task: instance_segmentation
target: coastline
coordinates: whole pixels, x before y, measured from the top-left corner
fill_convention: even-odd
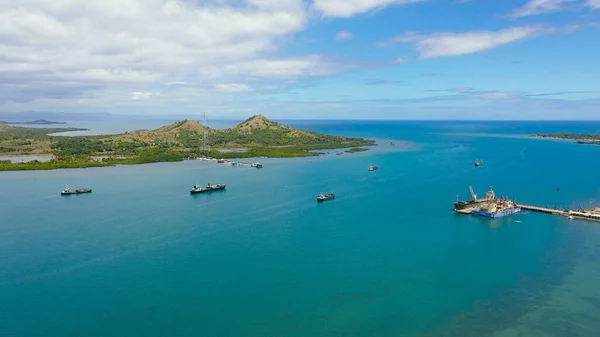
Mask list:
[[[600,135],[592,134],[584,134],[562,133],[558,133],[554,134],[535,134],[530,136],[530,138],[539,139],[548,139],[568,141],[574,142],[580,145],[600,145]]]
[[[0,171],[25,170],[49,170],[65,168],[79,168],[113,166],[121,164],[129,165],[162,162],[173,162],[201,158],[224,159],[241,159],[262,157],[273,158],[285,158],[319,156],[326,150],[340,149],[344,151],[361,152],[378,145],[375,140],[334,135],[293,128],[270,120],[261,115],[256,115],[233,127],[221,130],[212,129],[192,120],[184,120],[162,126],[154,130],[141,129],[116,135],[82,136],[69,137],[52,135],[58,130],[80,130],[75,128],[58,129],[54,128],[17,128],[3,125],[0,141]],[[39,160],[37,156],[45,156],[47,160]]]
[[[531,135],[519,134],[502,134],[480,133],[446,133],[443,132],[435,134],[442,135],[455,136],[478,137],[497,138],[520,139],[552,140],[572,143],[578,145],[600,145],[600,140],[595,138],[582,137],[578,138],[574,138],[562,137],[555,135],[539,135],[535,134]]]
[[[370,144],[346,146],[342,147],[332,146],[314,146],[316,149],[293,147],[286,153],[280,153],[281,155],[265,153],[261,155],[252,150],[244,152],[219,152],[220,156],[208,156],[200,155],[196,157],[188,158],[180,154],[177,156],[167,156],[174,152],[165,151],[166,157],[148,158],[133,155],[125,156],[121,155],[109,156],[95,155],[87,157],[81,156],[77,156],[61,158],[55,155],[42,154],[38,155],[36,154],[0,156],[0,171],[17,171],[50,170],[79,168],[100,167],[113,167],[119,165],[136,165],[154,163],[179,162],[187,160],[207,160],[216,161],[219,159],[226,159],[235,160],[255,158],[269,158],[276,159],[291,158],[312,157],[326,155],[330,152],[320,152],[326,150],[339,150],[346,154],[356,154],[369,151],[374,147],[378,145],[376,141],[371,141],[367,140]],[[32,158],[32,161],[12,162],[7,162],[6,158],[24,158],[27,157]],[[52,159],[44,161],[37,160],[43,156],[48,156]],[[352,151],[352,149],[361,149]]]
[[[253,162],[261,158],[267,158],[272,160],[285,159],[318,158],[327,158],[339,160],[392,152],[413,152],[422,150],[422,145],[412,142],[400,139],[376,138],[372,138],[373,145],[356,146],[339,148],[333,148],[317,150],[307,150],[310,155],[286,156],[273,156],[237,157],[233,156],[237,152],[227,152],[232,156],[227,158],[215,157],[183,158],[180,160],[172,160],[140,162],[135,161],[136,157],[132,156],[112,156],[94,155],[89,157],[87,161],[81,162],[66,162],[45,168],[35,167],[36,168],[28,167],[27,162],[11,164],[20,167],[13,169],[7,169],[2,167],[2,159],[8,157],[28,157],[33,158],[41,156],[51,156],[56,159],[56,156],[45,153],[40,155],[31,154],[20,156],[0,156],[0,172],[37,171],[51,171],[65,169],[80,169],[102,167],[113,167],[123,165],[132,166],[137,165],[157,163],[168,163],[190,161],[216,161],[219,159],[227,159],[231,161],[244,160]],[[345,152],[353,148],[360,148],[366,150]],[[49,160],[38,164],[45,163],[49,163]],[[108,161],[101,161],[104,159]]]

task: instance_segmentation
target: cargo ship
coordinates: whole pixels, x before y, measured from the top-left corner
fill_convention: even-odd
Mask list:
[[[88,188],[72,190],[67,186],[61,191],[61,195],[71,195],[76,194],[91,193],[92,191],[92,190]]]
[[[213,191],[217,190],[221,190],[225,189],[226,185],[227,184],[217,184],[213,185],[209,184],[208,183],[206,187],[202,187],[197,184],[195,185],[194,185],[190,191],[191,194],[201,193]]]
[[[471,214],[488,218],[498,218],[510,215],[521,212],[521,208],[517,206],[514,202],[505,198],[501,198],[491,202],[487,203],[478,208],[474,210]]]
[[[328,200],[331,200],[335,198],[335,194],[334,193],[330,193],[324,194],[322,193],[317,196],[317,201],[320,202]]]
[[[469,188],[472,198],[472,200],[463,201],[459,201],[457,195],[457,200],[454,204],[455,210],[460,210],[468,208],[477,206],[478,204],[496,199],[496,197],[492,186],[490,186],[490,190],[486,193],[486,197],[482,199],[478,199],[476,194],[475,193],[472,186],[470,184]]]

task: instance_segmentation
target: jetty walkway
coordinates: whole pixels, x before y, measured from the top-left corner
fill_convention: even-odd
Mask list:
[[[551,208],[529,205],[521,204],[517,204],[516,206],[524,210],[534,211],[539,212],[551,214],[568,216],[569,212],[567,211]]]

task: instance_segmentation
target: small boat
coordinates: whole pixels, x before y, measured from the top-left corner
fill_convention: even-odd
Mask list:
[[[224,159],[219,159],[218,158],[217,163],[224,163]]]
[[[368,167],[368,171],[375,171],[379,169],[379,167],[375,165],[371,165]]]
[[[218,190],[222,190],[226,188],[226,184],[217,184],[213,185],[209,184],[208,183],[206,187],[202,187],[197,184],[195,185],[194,185],[190,191],[191,195],[192,194],[207,192]]]
[[[478,167],[483,165],[484,163],[483,161],[477,160],[474,164],[475,167]]]
[[[261,168],[263,167],[262,164],[257,162],[258,163],[254,163],[250,166],[257,168]]]
[[[92,191],[92,190],[88,188],[72,190],[67,186],[61,191],[61,195],[69,195],[76,194],[91,193]]]
[[[324,194],[322,193],[317,196],[317,201],[320,202],[333,199],[335,198],[335,194],[334,193],[330,193]]]

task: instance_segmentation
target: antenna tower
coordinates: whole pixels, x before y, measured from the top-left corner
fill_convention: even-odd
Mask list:
[[[206,141],[207,135],[207,130],[206,119],[206,115],[204,111],[203,116],[203,135],[202,146],[202,150],[208,150]]]

